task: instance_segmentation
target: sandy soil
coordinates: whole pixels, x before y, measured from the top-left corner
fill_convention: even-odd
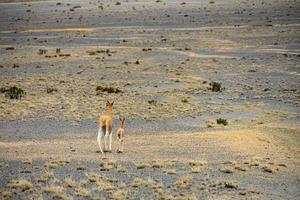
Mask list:
[[[299,65],[300,45],[299,2],[290,0],[206,1],[153,0],[87,1],[0,1],[0,191],[2,199],[212,199],[299,199],[299,162],[300,74]],[[116,139],[114,134],[113,153],[99,154],[96,142],[97,123],[99,115],[106,112],[105,104],[106,100],[114,100],[114,131],[118,126],[119,115],[127,119],[126,126],[125,153],[116,154]],[[26,91],[22,99],[10,99],[8,91],[14,85]],[[220,82],[220,91],[214,92],[212,86],[213,82]],[[225,127],[217,123],[218,118],[226,119],[228,123]],[[110,89],[106,93],[102,88]]]

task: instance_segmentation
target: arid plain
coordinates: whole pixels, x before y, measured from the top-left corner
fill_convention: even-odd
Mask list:
[[[300,133],[299,115],[300,111],[300,22],[299,3],[295,0],[151,0],[23,1],[0,0],[0,199],[300,199],[300,173],[299,169]],[[113,153],[100,154],[96,139],[99,115],[106,112],[106,100],[114,100]],[[116,132],[119,125],[119,116],[127,118],[124,153],[117,153]]]

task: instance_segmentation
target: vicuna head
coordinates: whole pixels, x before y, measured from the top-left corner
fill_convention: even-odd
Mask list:
[[[125,128],[125,118],[123,117],[122,119],[121,117],[119,118],[120,122],[120,126],[121,128]]]
[[[107,101],[106,106],[109,108],[113,106],[114,102],[115,101],[109,102],[111,101]]]
[[[111,113],[112,115],[112,109],[114,102],[112,101],[113,102],[107,101],[106,105],[108,109],[110,115]]]

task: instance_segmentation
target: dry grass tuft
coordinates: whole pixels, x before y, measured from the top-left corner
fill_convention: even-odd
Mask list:
[[[127,170],[124,166],[120,165],[117,165],[116,170],[121,173],[123,173],[127,172]]]
[[[111,185],[111,180],[108,179],[97,174],[93,173],[89,173],[85,175],[87,176],[89,181],[95,183],[97,187],[93,190],[100,191],[109,191],[114,189],[112,183]]]
[[[2,191],[1,194],[3,199],[12,199],[13,194],[11,193],[13,192],[7,191]]]
[[[224,173],[230,174],[233,173],[233,170],[229,168],[223,168],[218,170]]]
[[[111,169],[115,167],[115,162],[103,162],[105,163],[100,163],[99,167],[100,165],[100,171],[109,171]]]
[[[247,171],[247,169],[239,165],[235,165],[234,169],[241,171]]]
[[[226,160],[221,164],[236,164],[237,162],[236,161]]]
[[[137,169],[144,169],[150,166],[148,165],[150,164],[141,163],[143,164],[138,164],[136,165]]]
[[[75,194],[76,196],[89,197],[91,196],[91,192],[88,190],[82,187],[80,187],[75,190]]]
[[[160,168],[164,167],[164,163],[160,161],[154,161],[152,164],[152,168]]]
[[[264,172],[272,173],[275,171],[269,166],[267,165],[263,167],[262,168]]]
[[[180,177],[175,183],[176,187],[181,189],[185,189],[191,186],[191,185],[193,181],[193,177],[191,176],[183,176],[185,177]]]
[[[0,168],[4,168],[9,166],[7,163],[3,162],[0,163]]]
[[[199,166],[194,166],[196,167],[192,167],[191,172],[194,173],[201,173],[203,170],[203,168]]]
[[[203,166],[207,164],[207,162],[205,161],[201,161],[197,160],[199,161],[194,160],[190,160],[189,162],[188,160],[188,164],[191,166]]]
[[[40,179],[39,177],[38,182],[47,182],[50,178],[54,177],[54,174],[51,172],[46,172],[42,174],[41,173]]]
[[[22,180],[11,180],[11,182],[7,185],[11,188],[20,189],[24,192],[25,191],[32,189],[33,187],[32,183],[24,179],[20,179]]]
[[[32,164],[32,160],[28,159],[29,160],[24,160],[23,163],[26,164]]]
[[[223,188],[234,189],[238,189],[238,183],[235,181],[231,181],[223,180],[225,181],[220,181],[215,184],[214,183],[214,187]]]
[[[139,187],[143,185],[144,183],[143,179],[139,178],[137,178],[133,179],[133,181],[131,182],[131,186],[134,187]]]
[[[61,166],[65,165],[65,164],[69,163],[69,161],[59,160],[55,161],[52,161],[46,164],[45,166],[49,168],[54,169]]]
[[[86,170],[86,167],[83,165],[79,165],[75,168],[78,170]]]
[[[111,198],[114,200],[122,200],[126,199],[126,191],[122,190],[118,190],[113,193]]]
[[[172,197],[169,199],[178,200],[197,200],[196,196],[192,194],[193,195],[184,195],[180,196]]]
[[[176,174],[176,169],[168,169],[163,171],[167,174],[171,174],[169,175],[173,174]]]
[[[279,163],[281,164],[278,164],[278,166],[285,167],[287,167],[287,165],[283,163]]]
[[[73,180],[69,178],[66,178],[64,181],[64,185],[67,187],[71,188],[75,186],[76,186],[76,182]]]
[[[51,187],[47,187],[43,188],[43,192],[52,194],[53,198],[56,199],[63,199],[67,200],[68,199],[72,199],[66,195],[63,187],[57,186],[49,186]]]

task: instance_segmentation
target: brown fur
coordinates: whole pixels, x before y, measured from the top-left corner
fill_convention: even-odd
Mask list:
[[[118,152],[123,152],[123,145],[125,133],[125,118],[120,118],[120,126],[117,130],[117,135],[119,142]]]
[[[113,103],[115,102],[111,102],[107,101],[108,113],[105,115],[100,116],[99,120],[99,124],[100,128],[104,129],[104,130],[108,129],[108,132],[111,133],[113,126]]]

